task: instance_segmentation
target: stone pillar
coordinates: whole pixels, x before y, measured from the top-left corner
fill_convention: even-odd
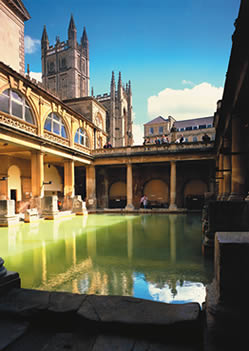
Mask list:
[[[86,194],[87,199],[86,201],[88,210],[89,209],[96,209],[96,174],[95,167],[92,165],[90,165],[86,167]]]
[[[227,138],[225,138],[224,141],[224,147],[223,164],[224,170],[223,175],[224,173],[223,188],[223,192],[224,200],[226,200],[230,194],[231,192],[231,165],[230,146],[230,140]]]
[[[126,209],[128,210],[132,210],[134,209],[133,202],[133,184],[132,169],[132,165],[133,164],[129,163],[127,165],[127,202]]]
[[[41,204],[41,199],[44,195],[44,155],[42,152],[38,151],[34,151],[31,155],[31,182],[32,196],[32,200],[31,207],[37,207],[40,212]]]
[[[72,210],[73,204],[72,197],[73,199],[75,191],[74,188],[74,161],[70,160],[65,160],[64,163],[64,196],[63,209],[66,210]]]
[[[175,161],[171,161],[170,166],[171,166],[170,171],[170,204],[169,208],[170,210],[174,210],[177,209],[176,200],[176,163]]]
[[[218,167],[219,171],[220,172],[216,173],[218,177],[218,200],[220,200],[222,199],[223,191],[223,178],[222,180],[223,174],[223,154],[221,153],[219,154]]]
[[[67,197],[74,197],[75,193],[74,186],[74,161],[70,160],[65,160],[64,163],[64,196]]]
[[[7,200],[8,198],[8,175],[6,174],[0,174],[0,178],[2,178],[2,180],[0,182],[0,200]]]
[[[232,163],[231,186],[231,193],[228,200],[232,201],[241,200],[244,198],[244,188],[245,180],[243,162],[243,158],[241,152],[241,134],[240,136],[241,124],[240,117],[236,115],[237,116],[233,116],[232,123]]]

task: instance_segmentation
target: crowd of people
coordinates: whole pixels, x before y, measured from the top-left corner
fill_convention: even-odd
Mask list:
[[[170,143],[169,138],[165,135],[164,134],[161,138],[157,137],[156,138],[154,142],[157,145],[165,144],[169,144]],[[183,134],[181,134],[178,139],[175,140],[175,143],[179,143],[181,144],[186,141],[185,140]],[[202,137],[202,141],[205,143],[209,142],[211,140],[209,136],[205,133]],[[103,147],[104,149],[108,148],[112,148],[112,144],[108,141],[108,143],[107,141]],[[143,144],[144,145],[152,144],[152,143],[149,138],[145,138]]]
[[[161,138],[157,137],[156,138],[153,143],[149,138],[145,138],[143,144],[144,145],[152,144],[155,143],[157,145],[165,144],[169,144],[170,142],[167,136],[165,135],[164,134]],[[179,143],[181,144],[187,141],[185,139],[182,133],[174,142],[178,144]],[[210,142],[210,137],[205,133],[202,137],[202,141],[205,143]]]

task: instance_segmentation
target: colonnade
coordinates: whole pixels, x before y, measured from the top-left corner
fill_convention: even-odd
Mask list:
[[[86,169],[86,184],[87,206],[90,210],[96,208],[96,173],[94,165],[89,165]],[[126,200],[127,198],[126,209],[130,210],[134,209],[133,198],[133,170],[132,163],[126,163]],[[177,209],[176,200],[176,161],[170,161],[170,198],[169,209],[173,210]],[[108,181],[106,175],[104,178],[105,195],[103,196],[106,197],[105,204],[108,206],[107,200],[108,196]]]
[[[245,134],[244,126],[240,116],[234,115],[231,122],[232,127],[231,130],[231,136],[227,136],[223,137],[222,147],[221,147],[217,162],[218,170],[217,176],[218,184],[218,200],[226,200],[230,201],[243,200],[247,194],[246,193],[246,171],[245,156],[246,154],[244,132]]]

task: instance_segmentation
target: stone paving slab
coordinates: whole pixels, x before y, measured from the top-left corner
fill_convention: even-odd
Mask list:
[[[88,295],[78,311],[78,314],[86,319],[98,322],[110,322],[137,325],[137,324],[142,325],[148,324],[149,325],[164,325],[166,326],[178,323],[191,322],[197,321],[200,315],[200,307],[198,303],[176,304],[168,304],[129,297],[117,296],[104,296]]]
[[[84,301],[87,297],[88,296],[84,295],[62,292],[51,292],[50,294],[48,310],[52,312],[59,312],[63,313],[70,312],[74,312],[78,311],[78,310]]]
[[[34,351],[57,351],[61,350],[94,351],[116,350],[125,351],[142,351],[146,350],[155,351],[188,351],[199,350],[196,345],[200,345],[201,324],[200,317],[200,306],[196,303],[192,303],[177,305],[156,302],[130,297],[85,295],[57,292],[46,292],[20,288],[14,289],[7,294],[0,296],[0,317],[7,318],[13,323],[17,323],[15,328],[4,322],[0,326],[0,334],[5,333],[6,327],[9,331],[4,342],[7,351]]]
[[[1,351],[5,349],[8,345],[12,343],[17,339],[21,337],[26,332],[29,325],[29,323],[22,321],[9,320],[5,319],[0,319],[0,349]]]

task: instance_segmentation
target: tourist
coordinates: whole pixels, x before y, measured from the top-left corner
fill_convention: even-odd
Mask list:
[[[112,148],[112,144],[108,141],[107,146],[107,148]]]
[[[161,140],[162,145],[163,144],[167,143],[166,135],[163,135],[162,139]]]
[[[105,149],[108,147],[106,142],[103,147]]]
[[[140,202],[141,206],[145,209],[147,208],[148,204],[148,198],[145,194],[141,197]]]
[[[209,142],[210,141],[210,137],[205,133],[202,137],[202,141],[205,143]]]
[[[180,143],[183,143],[184,142],[184,138],[182,134],[181,135],[181,136],[179,140]]]

